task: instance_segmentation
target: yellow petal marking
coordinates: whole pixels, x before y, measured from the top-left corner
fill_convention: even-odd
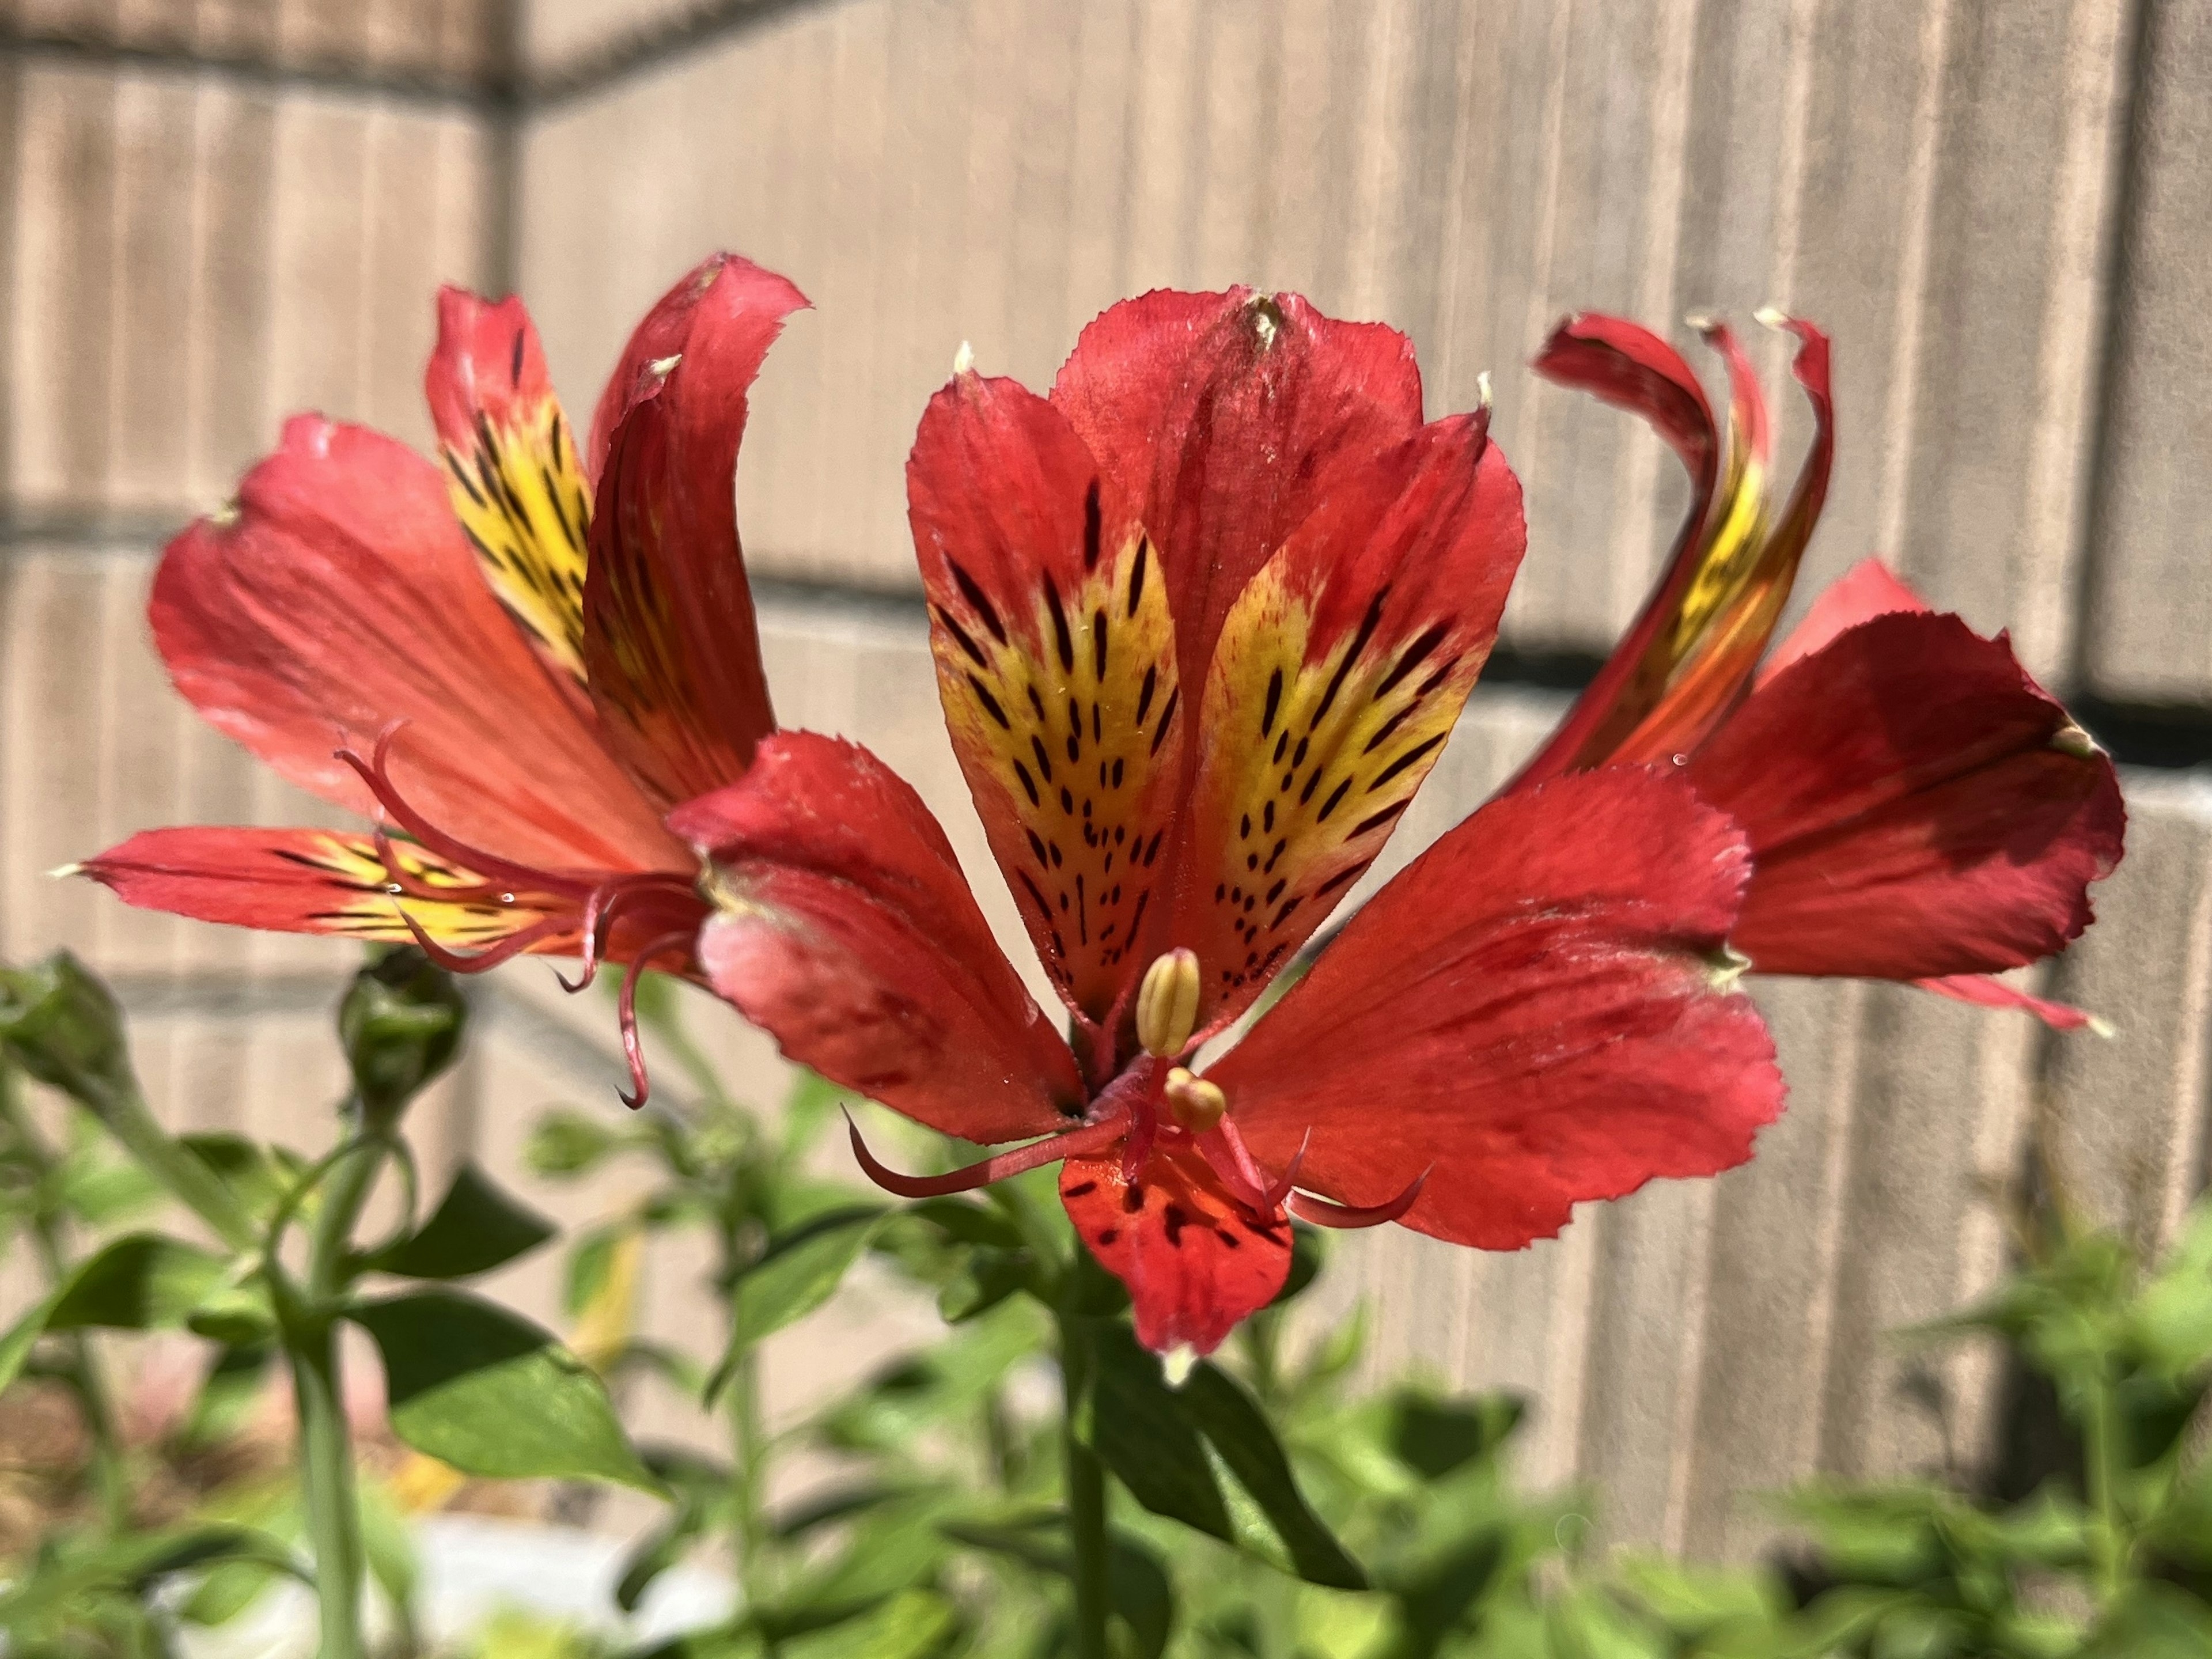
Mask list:
[[[439,944],[462,950],[481,949],[540,921],[545,915],[566,907],[544,896],[502,890],[409,843],[394,840],[390,845],[405,884],[394,882],[371,836],[331,833],[313,853],[281,851],[274,856],[321,874],[334,893],[331,905],[309,917],[325,932],[369,941],[405,943],[413,938],[400,915],[401,906]],[[424,891],[453,893],[452,898],[416,896]]]
[[[1212,905],[1197,940],[1209,1002],[1255,988],[1276,970],[1372,861],[1437,759],[1480,667],[1480,653],[1454,649],[1451,619],[1441,615],[1425,626],[1381,632],[1382,600],[1377,598],[1359,627],[1313,656],[1313,611],[1304,597],[1288,590],[1279,562],[1262,569],[1230,611],[1207,682],[1201,727],[1207,748],[1195,808],[1221,858],[1216,869],[1194,871],[1193,884]]]
[[[1152,872],[1163,849],[1168,798],[1182,745],[1174,739],[1181,701],[1171,617],[1157,554],[1146,535],[1137,531],[1066,593],[1040,572],[1030,616],[1006,616],[955,567],[970,611],[964,621],[933,607],[933,646],[949,729],[972,787],[1000,796],[1016,833],[993,825],[994,848],[1031,922],[1049,972],[1073,1004],[1097,1020],[1108,1014],[1127,975],[1121,970],[1154,898]]]
[[[574,446],[557,400],[550,397],[514,426],[496,425],[479,413],[473,445],[441,447],[451,501],[495,592],[554,664],[580,681],[584,681],[582,605],[592,500]]]

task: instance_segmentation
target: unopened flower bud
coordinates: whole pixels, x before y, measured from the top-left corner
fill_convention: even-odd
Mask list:
[[[1157,957],[1147,969],[1139,989],[1136,1007],[1136,1028],[1140,1046],[1152,1055],[1170,1058],[1179,1055],[1189,1043],[1198,1017],[1200,990],[1200,966],[1196,953],[1187,948],[1176,948]]]
[[[1164,1091],[1170,1115],[1178,1125],[1194,1134],[1204,1134],[1218,1126],[1226,1110],[1226,1097],[1221,1087],[1179,1066],[1170,1071]]]

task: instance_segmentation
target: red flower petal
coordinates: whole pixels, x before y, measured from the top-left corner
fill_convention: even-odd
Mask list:
[[[702,933],[699,956],[713,988],[773,1035],[788,1056],[930,1127],[985,1145],[1068,1129],[1084,1099],[1073,1055],[996,946],[941,830],[915,793],[863,749],[809,733],[779,733],[762,744],[753,771],[744,781],[672,814],[671,825],[717,862],[720,910]]]
[[[1201,1355],[1212,1352],[1240,1322],[1272,1301],[1286,1280],[1291,1255],[1289,1224],[1256,1218],[1233,1199],[1206,1162],[1187,1147],[1158,1147],[1151,1153],[1134,1182],[1125,1180],[1120,1153],[1068,1159],[1062,1168],[1060,1192],[1076,1231],[1097,1258],[1129,1288],[1138,1340],[1158,1352],[1187,1344]]]
[[[155,578],[149,611],[155,641],[179,690],[216,727],[245,744],[289,780],[354,811],[372,811],[368,794],[333,750],[348,744],[366,753],[392,721],[406,721],[396,744],[398,781],[424,815],[460,838],[520,863],[552,868],[625,869],[685,866],[684,851],[659,827],[655,811],[603,750],[586,714],[554,678],[488,589],[450,508],[440,470],[398,443],[368,430],[302,416],[287,423],[280,449],[246,474],[234,507],[194,524],[169,544]]]
[[[576,947],[577,906],[562,896],[518,891],[508,904],[498,887],[405,842],[389,843],[398,881],[370,836],[303,829],[179,828],[143,831],[82,865],[82,872],[108,886],[130,904],[211,921],[271,931],[334,934],[367,940],[406,943],[416,936],[404,918],[410,917],[439,946],[471,952],[497,949],[540,924],[554,924],[526,946],[537,952],[572,952]]]
[[[1295,294],[1265,296],[1241,288],[1217,295],[1157,291],[1115,306],[1087,326],[1057,379],[1051,396],[1111,483],[1123,491],[1161,552],[1185,683],[1200,685],[1218,630],[1243,587],[1350,469],[1410,438],[1422,425],[1422,391],[1410,341],[1387,327],[1328,319]]]
[[[2057,1030],[2091,1030],[2110,1036],[2110,1028],[2092,1013],[2072,1006],[2034,996],[1987,975],[1974,975],[1921,980],[1913,982],[1920,988],[1967,1004],[1991,1009],[2027,1012]]]
[[[736,527],[732,483],[750,388],[787,313],[806,302],[789,283],[742,259],[711,260],[662,303],[638,336],[672,349],[643,366],[611,434],[591,529],[591,563],[583,593],[585,664],[606,738],[640,783],[667,805],[708,792],[741,776],[757,741],[775,726]]]
[[[1762,686],[1793,663],[1827,645],[1844,632],[1876,616],[1899,612],[1926,612],[1931,607],[1876,558],[1863,559],[1817,595],[1801,623],[1778,645],[1759,669],[1756,684]]]
[[[1386,1203],[1429,1170],[1405,1225],[1483,1249],[1516,1249],[1560,1230],[1577,1202],[1624,1195],[1653,1177],[1709,1176],[1747,1158],[1756,1131],[1779,1114],[1784,1091],[1757,1009],[1713,967],[1749,872],[1741,835],[1678,778],[1643,769],[1613,769],[1565,777],[1486,805],[1398,876],[1346,926],[1308,974],[1206,1075],[1227,1091],[1231,1117],[1260,1163],[1280,1170],[1306,1145],[1297,1184],[1358,1208]]]
[[[1833,451],[1827,340],[1818,330],[1796,320],[1780,321],[1801,342],[1792,370],[1814,410],[1817,431],[1790,498],[1778,520],[1768,523],[1767,415],[1754,373],[1725,325],[1707,325],[1705,335],[1727,362],[1733,393],[1725,466],[1716,468],[1717,438],[1710,410],[1681,359],[1654,336],[1620,319],[1583,316],[1563,324],[1534,365],[1540,373],[1643,415],[1674,444],[1692,477],[1692,504],[1667,568],[1639,618],[1538,755],[1515,781],[1518,787],[1564,770],[1607,763],[1656,762],[1693,749],[1732,708],[1748,684],[1787,599],[1800,561],[1824,502]]]
[[[596,493],[616,427],[641,390],[656,380],[647,373],[650,366],[684,350],[697,306],[727,267],[736,267],[747,281],[762,278],[773,302],[777,289],[788,289],[788,302],[778,317],[811,304],[782,278],[757,267],[740,257],[720,252],[708,257],[673,285],[638,323],[595,404],[586,452],[589,480]]]
[[[448,497],[477,555],[487,581],[556,666],[582,681],[582,604],[591,500],[568,428],[550,385],[536,331],[519,298],[490,304],[464,290],[448,286],[439,295],[439,340],[426,373],[426,391],[447,474]]]
[[[1101,1023],[1146,963],[1130,954],[1152,906],[1164,913],[1169,896],[1156,892],[1160,843],[1182,769],[1184,710],[1173,628],[1158,554],[1060,413],[1014,381],[963,373],[930,401],[908,467],[911,521],[930,610],[939,688],[952,742],[992,846],[1041,957],[1069,1006]]]
[[[1704,798],[1735,816],[1752,841],[1757,871],[1733,940],[1761,972],[1908,979],[1938,978],[2019,966],[2055,952],[2091,921],[2086,884],[2109,873],[2120,858],[2124,814],[2112,765],[2020,667],[2005,641],[1981,639],[1954,615],[1893,611],[1855,626],[1767,681],[1692,761],[1687,772]]]
[[[1696,374],[1671,345],[1638,325],[1599,313],[1570,316],[1557,326],[1531,365],[1540,374],[1642,416],[1676,452],[1692,480],[1691,504],[1665,570],[1645,609],[1536,756],[1527,763],[1511,787],[1526,787],[1575,768],[1602,763],[1623,726],[1624,700],[1648,701],[1656,688],[1638,682],[1650,675],[1646,661],[1697,576],[1697,556],[1719,477],[1721,446],[1717,424]]]
[[[1225,1022],[1249,1002],[1376,857],[1437,758],[1496,638],[1498,621],[1527,541],[1518,483],[1500,453],[1486,443],[1486,416],[1441,420],[1363,469],[1347,471],[1336,492],[1299,526],[1230,610],[1205,688],[1188,871],[1169,944],[1195,949],[1203,969],[1202,1028]]]

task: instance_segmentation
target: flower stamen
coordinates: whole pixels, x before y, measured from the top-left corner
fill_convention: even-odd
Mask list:
[[[1158,1058],[1176,1059],[1188,1047],[1197,1021],[1201,992],[1200,964],[1194,951],[1180,946],[1155,958],[1144,975],[1137,994],[1135,1012],[1136,1030],[1139,1043],[1147,1053]]]

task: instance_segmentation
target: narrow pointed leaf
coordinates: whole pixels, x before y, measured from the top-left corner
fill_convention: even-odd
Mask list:
[[[453,1279],[489,1272],[532,1250],[555,1235],[555,1226],[498,1188],[472,1164],[463,1164],[435,1211],[416,1231],[374,1256],[368,1264],[379,1271],[421,1279]]]
[[[1187,1416],[1194,1422],[1263,1514],[1282,1543],[1297,1575],[1311,1583],[1344,1589],[1366,1589],[1366,1576],[1304,1499],[1284,1450],[1260,1408],[1235,1381],[1212,1364],[1199,1364],[1176,1396]]]
[[[356,1305],[349,1316],[370,1333],[384,1360],[392,1429],[405,1443],[465,1473],[497,1478],[538,1477],[601,1480],[658,1492],[659,1486],[628,1442],[600,1380],[550,1334],[490,1302],[455,1291],[436,1289]]]
[[[1082,1432],[1092,1449],[1145,1508],[1228,1542],[1237,1542],[1232,1519],[1197,1431],[1175,1393],[1167,1387],[1158,1356],[1139,1346],[1126,1327],[1097,1321],[1092,1327],[1096,1363],[1092,1394]]]
[[[58,1330],[94,1327],[127,1329],[173,1328],[182,1325],[191,1313],[222,1287],[228,1269],[223,1259],[178,1240],[151,1233],[136,1233],[116,1239],[77,1267],[57,1295],[46,1321],[46,1328]]]

